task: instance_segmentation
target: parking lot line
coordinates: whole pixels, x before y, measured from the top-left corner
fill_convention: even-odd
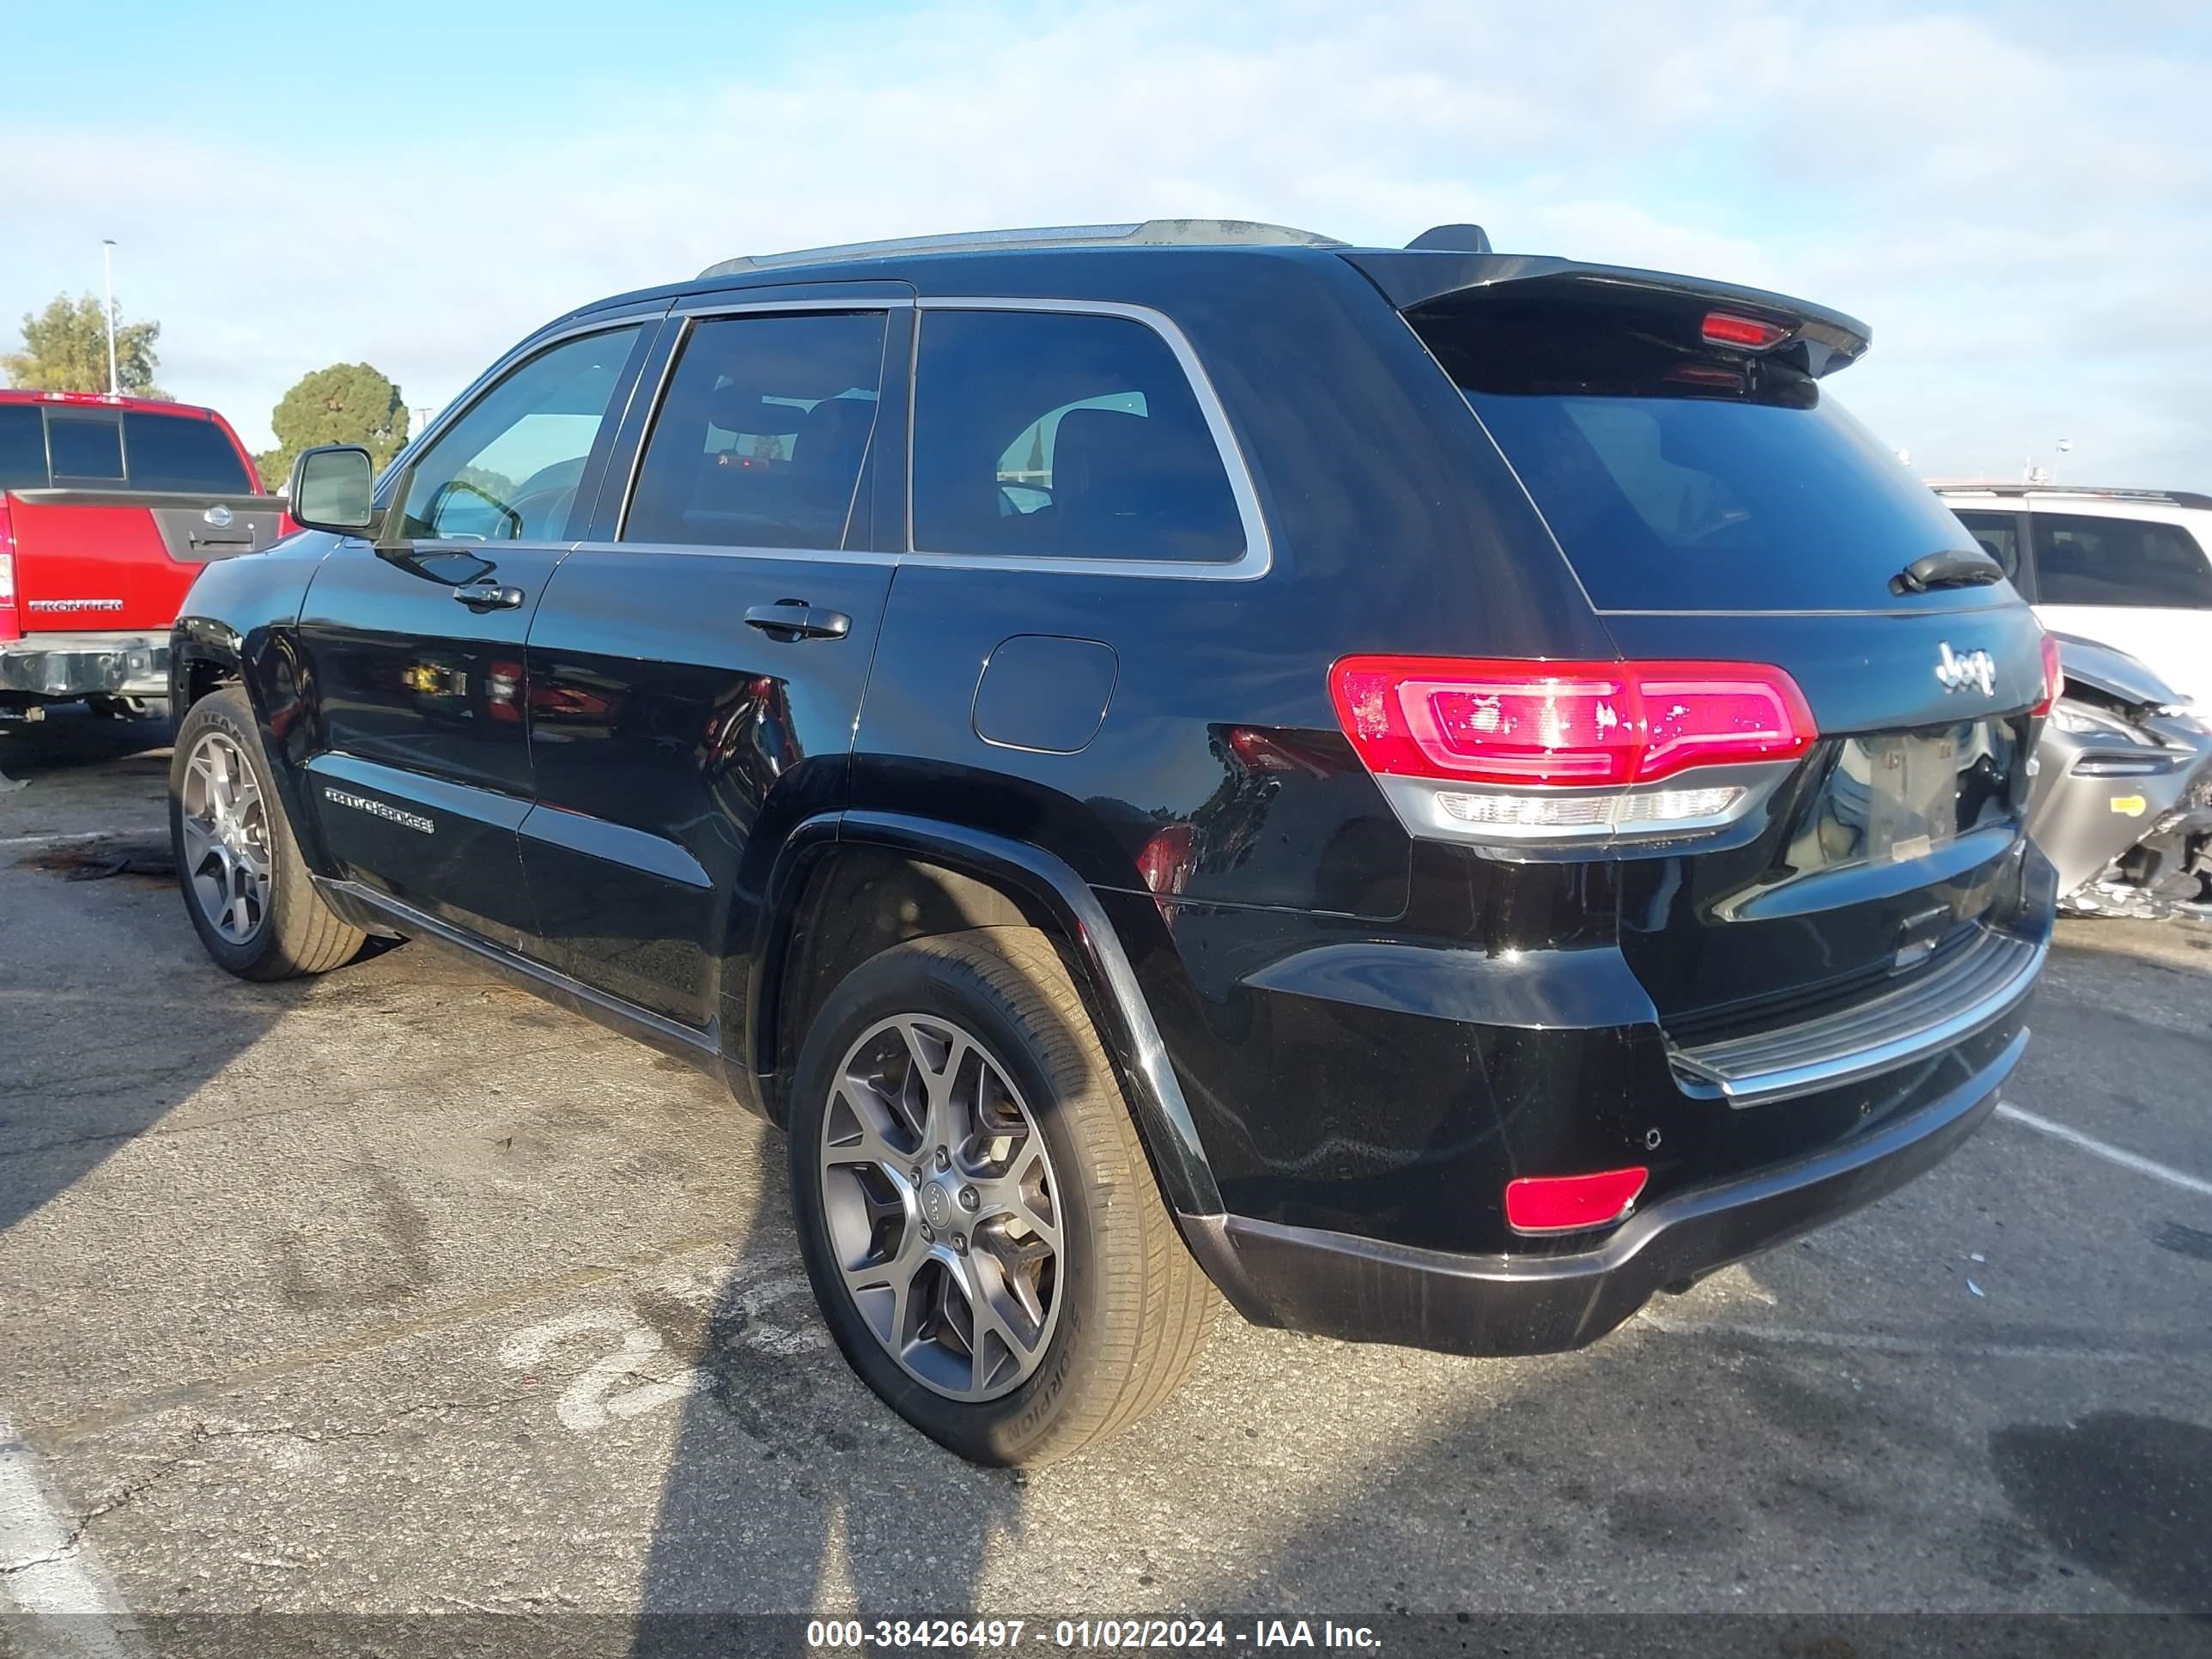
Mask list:
[[[2001,1102],[1996,1109],[1996,1115],[2027,1127],[2118,1165],[2203,1196],[2212,1197],[2212,1182],[2098,1139],[2067,1126],[2021,1109],[2009,1103]]]
[[[118,1659],[138,1651],[125,1607],[82,1524],[72,1527],[50,1500],[38,1457],[4,1417],[0,1417],[0,1598],[32,1621],[13,1630],[27,1654],[83,1655],[88,1659]]]
[[[502,1288],[270,1359],[224,1374],[198,1377],[118,1401],[63,1422],[40,1425],[33,1431],[49,1452],[84,1437],[220,1397],[236,1389],[349,1358],[493,1313],[629,1276],[678,1257],[709,1249],[727,1251],[738,1242],[722,1236],[698,1236],[668,1240],[611,1258]]]

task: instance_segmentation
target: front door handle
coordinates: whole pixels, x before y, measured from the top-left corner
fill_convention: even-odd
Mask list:
[[[781,641],[793,641],[817,638],[842,638],[849,633],[851,617],[837,611],[815,608],[799,599],[785,599],[772,605],[750,607],[744,615],[745,623]]]
[[[453,599],[480,614],[492,611],[519,608],[526,597],[520,587],[501,585],[488,576],[477,581],[456,586],[452,591]]]

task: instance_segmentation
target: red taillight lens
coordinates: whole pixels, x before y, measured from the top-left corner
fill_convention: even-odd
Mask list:
[[[20,628],[16,612],[15,557],[15,546],[11,519],[3,498],[0,498],[0,638],[11,639],[20,636]]]
[[[1146,888],[1158,897],[1169,897],[1182,892],[1194,869],[1196,832],[1189,823],[1164,825],[1146,843],[1138,856],[1138,869]]]
[[[2031,711],[2032,717],[2039,718],[2047,715],[2064,685],[2060,646],[2055,635],[2045,632],[2040,640],[2043,675],[2043,693],[2040,700]]]
[[[1510,1182],[1505,1190],[1505,1210],[1509,1226],[1520,1233],[1556,1233],[1607,1226],[1626,1217],[1648,1181],[1648,1169],[1638,1166],[1583,1176],[1521,1178]]]
[[[1331,690],[1342,727],[1369,769],[1378,774],[1525,787],[1600,787],[1653,782],[1701,765],[1791,759],[1805,752],[1818,734],[1808,708],[1793,680],[1778,668],[1733,663],[1677,661],[1622,663],[1358,657],[1341,659],[1331,671]]]
[[[1703,319],[1702,335],[1705,342],[1754,350],[1767,349],[1787,337],[1790,331],[1787,326],[1761,319],[1735,313],[1712,311]]]

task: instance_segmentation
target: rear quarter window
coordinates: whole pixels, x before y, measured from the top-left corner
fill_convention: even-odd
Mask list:
[[[224,494],[250,492],[252,486],[242,461],[226,433],[211,421],[188,416],[126,412],[123,420],[130,485],[137,489]]]
[[[2037,512],[2032,520],[2039,599],[2051,605],[2212,609],[2212,570],[2197,541],[2182,526],[2154,521]]]
[[[39,406],[25,404],[0,404],[0,489],[43,488],[48,484],[43,414]]]
[[[915,386],[912,507],[915,548],[926,552],[1087,560],[1228,563],[1246,552],[1244,527],[1220,449],[1180,361],[1162,335],[1139,319],[1102,313],[932,309],[921,318]]]

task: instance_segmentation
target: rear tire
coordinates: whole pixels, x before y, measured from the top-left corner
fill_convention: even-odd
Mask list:
[[[210,957],[233,975],[255,981],[324,973],[354,960],[367,936],[337,916],[316,890],[278,797],[250,704],[242,689],[233,685],[193,703],[176,732],[170,777],[169,806],[173,854],[186,911]]]
[[[1188,1255],[1161,1200],[1116,1080],[1074,986],[1047,939],[1029,928],[996,928],[910,941],[863,963],[831,994],[805,1038],[795,1075],[788,1146],[801,1248],[823,1315],[853,1370],[908,1422],[963,1456],[986,1465],[1041,1466],[1111,1437],[1164,1401],[1191,1370],[1216,1310],[1212,1286]],[[1036,1276],[1016,1291],[1009,1262]]]

